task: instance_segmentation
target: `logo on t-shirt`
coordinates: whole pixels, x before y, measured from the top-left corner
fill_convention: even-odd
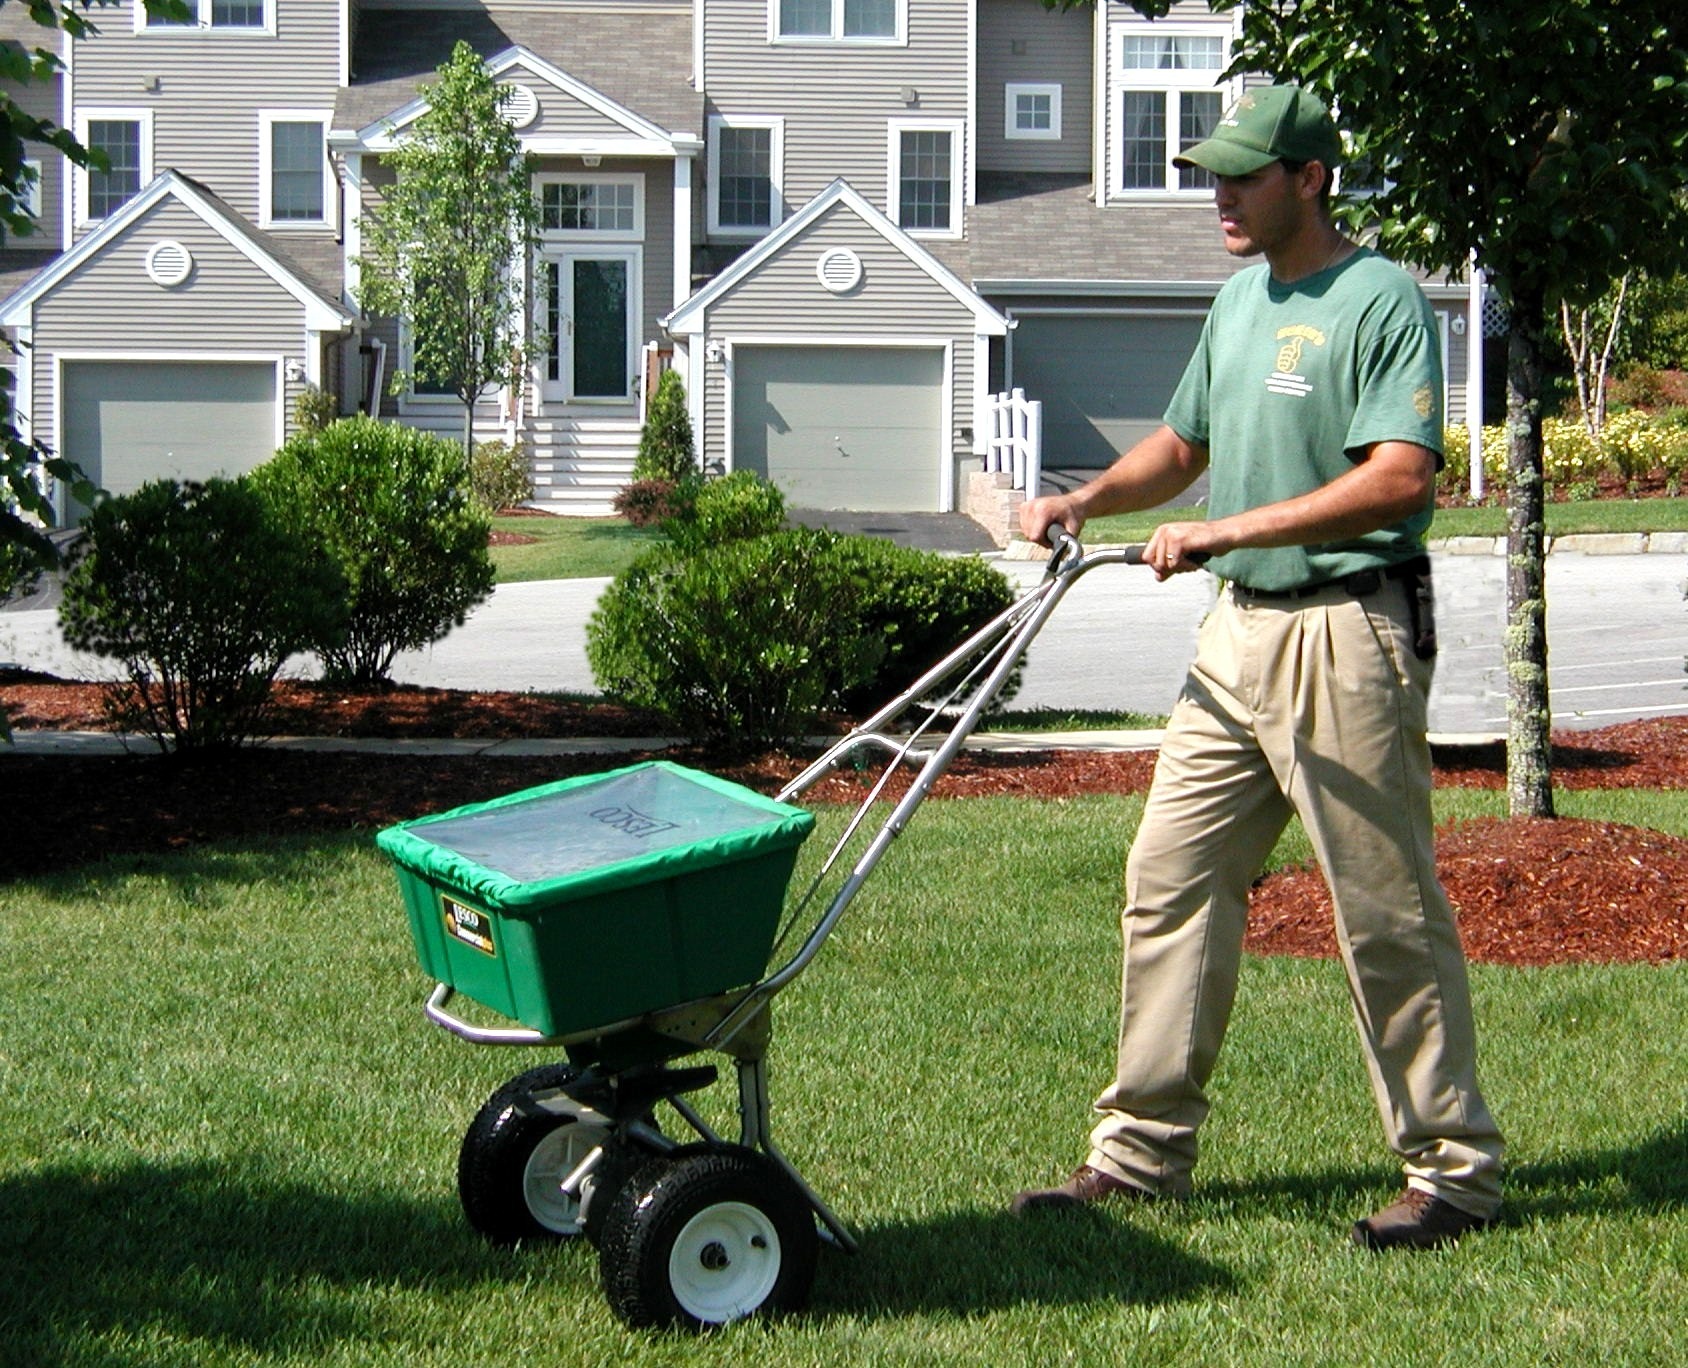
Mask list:
[[[1317,328],[1299,324],[1285,327],[1277,332],[1276,339],[1280,344],[1273,372],[1266,377],[1265,384],[1270,392],[1296,397],[1305,397],[1312,392],[1313,385],[1300,370],[1305,349],[1309,345],[1322,348],[1326,340],[1325,335]]]

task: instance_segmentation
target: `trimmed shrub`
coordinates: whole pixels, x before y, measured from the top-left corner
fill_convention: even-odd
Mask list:
[[[458,442],[362,416],[338,421],[319,434],[295,438],[249,478],[304,544],[338,564],[346,584],[345,631],[339,639],[315,643],[329,681],[367,686],[384,682],[399,651],[423,648],[444,636],[493,591],[494,572],[488,549],[490,519],[469,494],[468,459]]]
[[[677,371],[671,368],[663,371],[649,405],[635,462],[634,477],[635,481],[662,480],[677,483],[697,474],[698,468],[684,386]]]
[[[684,735],[708,745],[786,743],[810,731],[818,714],[844,691],[868,680],[884,649],[839,605],[854,602],[861,586],[850,582],[845,559],[836,553],[837,535],[819,529],[800,528],[719,545],[691,555],[669,544],[646,553],[609,585],[587,626],[587,655],[599,687],[608,695],[667,717]]]
[[[319,432],[335,421],[338,416],[338,401],[333,394],[314,384],[307,384],[298,393],[294,402],[294,420],[297,433],[307,435]]]
[[[979,560],[906,550],[879,539],[796,527],[688,552],[671,544],[646,554],[607,588],[588,625],[587,652],[598,686],[609,696],[667,716],[683,734],[706,744],[788,743],[812,731],[820,714],[842,707],[853,711],[893,697],[972,629],[1009,605],[1014,595],[1006,578]]]
[[[677,482],[665,479],[636,480],[618,492],[613,502],[614,511],[635,527],[643,528],[660,524],[683,515],[696,491],[696,478]]]
[[[488,441],[475,444],[470,462],[470,485],[473,498],[480,507],[490,514],[521,505],[533,497],[534,490],[525,454],[519,449],[501,441]]]
[[[838,703],[852,714],[876,707],[902,691],[972,632],[1009,606],[1015,598],[1013,586],[1001,572],[976,557],[954,557],[898,546],[879,537],[846,537],[837,550],[847,561],[850,580],[860,586],[861,597],[851,608],[864,630],[884,645],[884,656],[869,680],[842,693]],[[1018,691],[1018,671],[1005,686],[996,704],[1006,703]]]
[[[96,505],[84,523],[86,537],[66,578],[58,621],[69,645],[120,661],[129,677],[108,695],[108,711],[121,726],[151,735],[163,749],[183,752],[235,747],[261,733],[275,673],[290,654],[334,640],[343,613],[344,583],[337,568],[278,523],[265,499],[241,482],[214,479],[198,485],[159,480]]]
[[[690,552],[735,540],[770,534],[784,526],[786,512],[784,494],[773,484],[750,470],[741,470],[719,478],[690,482],[690,500],[681,495],[678,512],[661,521],[661,531],[677,546]]]

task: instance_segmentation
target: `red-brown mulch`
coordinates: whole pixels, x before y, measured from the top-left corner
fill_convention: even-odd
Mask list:
[[[71,868],[102,855],[179,849],[210,841],[379,826],[640,758],[627,752],[565,756],[411,756],[260,748],[198,764],[173,763],[151,753],[122,756],[0,754],[0,800],[13,815],[33,814],[0,849],[0,881]],[[1688,841],[1616,823],[1483,819],[1440,832],[1437,861],[1472,958],[1516,965],[1589,960],[1665,961],[1688,958]],[[632,710],[525,694],[487,694],[402,687],[363,694],[291,682],[278,686],[276,732],[295,735],[477,738],[659,736],[662,724]],[[1004,794],[1050,799],[1082,794],[1140,792],[1152,775],[1153,753],[1057,751],[1017,755],[965,753],[933,791],[944,798]],[[1563,788],[1688,788],[1688,716],[1555,735],[1555,780]],[[1317,871],[1286,871],[1263,880],[1252,897],[1249,948],[1265,953],[1334,954],[1328,895]],[[96,730],[104,725],[100,688],[12,672],[0,675],[0,702],[15,729]],[[778,752],[730,756],[671,749],[666,755],[769,793],[798,773],[807,758]],[[1438,785],[1499,788],[1506,782],[1502,746],[1437,749]],[[864,777],[843,771],[809,789],[805,802],[858,802],[866,790]],[[896,796],[908,778],[905,770],[887,790]]]

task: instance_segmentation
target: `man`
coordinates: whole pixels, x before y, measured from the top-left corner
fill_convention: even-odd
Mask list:
[[[1204,565],[1225,582],[1168,727],[1127,871],[1121,1020],[1115,1081],[1098,1097],[1088,1160],[1060,1187],[1019,1193],[1015,1212],[1188,1192],[1209,1082],[1234,998],[1250,886],[1292,812],[1302,819],[1332,890],[1338,934],[1379,1114],[1407,1175],[1404,1195],[1352,1228],[1354,1241],[1372,1249],[1437,1247],[1492,1222],[1499,1208],[1501,1139],[1479,1091],[1465,960],[1434,868],[1426,713],[1435,642],[1424,546],[1442,445],[1438,331],[1421,292],[1407,274],[1337,232],[1327,198],[1341,143],[1325,107],[1296,86],[1247,92],[1212,134],[1175,160],[1214,172],[1220,228],[1228,253],[1265,258],[1222,288],[1162,426],[1079,490],[1026,503],[1021,529],[1036,542],[1057,522],[1076,534],[1089,516],[1158,506],[1210,471],[1209,520],[1163,524],[1148,542],[1144,559],[1160,579]]]

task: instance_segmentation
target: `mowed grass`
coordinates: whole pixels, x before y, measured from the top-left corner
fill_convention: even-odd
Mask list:
[[[1673,532],[1688,530],[1688,497],[1660,497],[1656,498],[1553,502],[1546,504],[1546,525],[1549,536],[1594,533]],[[1206,519],[1204,507],[1157,508],[1139,513],[1101,517],[1087,523],[1083,535],[1086,544],[1145,542],[1157,527],[1166,521]],[[1505,537],[1507,511],[1501,506],[1440,508],[1435,514],[1429,534],[1431,540],[1471,536]]]
[[[461,1131],[488,1091],[545,1054],[468,1046],[430,1026],[394,878],[366,835],[117,860],[0,889],[0,1246],[8,1255],[0,1302],[6,1364],[223,1365],[1182,1363],[1186,1364],[1678,1363],[1688,1320],[1688,1131],[1681,1080],[1688,1075],[1688,973],[1683,966],[1473,970],[1487,1091],[1511,1142],[1510,1223],[1444,1254],[1379,1259],[1349,1247],[1346,1227],[1399,1186],[1372,1107],[1335,964],[1250,959],[1214,1097],[1192,1201],[1022,1222],[1003,1210],[1016,1187],[1056,1179],[1082,1157],[1088,1102],[1109,1071],[1116,999],[1119,862],[1139,812],[1137,799],[928,801],[820,954],[778,1002],[770,1084],[781,1147],[861,1236],[857,1256],[823,1252],[810,1312],[778,1323],[737,1325],[699,1341],[626,1332],[598,1294],[596,1254],[587,1244],[495,1251],[462,1220],[452,1178]],[[1688,795],[1630,794],[1623,818],[1688,835]],[[1498,794],[1439,794],[1444,815],[1499,810]],[[732,1094],[725,1080],[702,1097],[704,1114],[730,1127]],[[845,814],[826,808],[804,855],[811,865]],[[1564,794],[1568,815],[1610,811],[1609,798]],[[575,972],[638,974],[642,948],[624,965],[580,966]]]
[[[620,518],[578,518],[554,516],[496,516],[493,528],[535,540],[491,548],[498,582],[574,578],[612,577],[626,568],[639,554],[664,540],[658,530],[635,528]],[[1552,536],[1589,532],[1659,532],[1688,530],[1688,498],[1661,498],[1554,503],[1547,506],[1547,527]],[[1206,518],[1206,509],[1172,507],[1095,519],[1085,527],[1084,542],[1091,545],[1144,542],[1163,521]],[[1505,509],[1497,507],[1443,509],[1437,512],[1431,537],[1505,536]]]

